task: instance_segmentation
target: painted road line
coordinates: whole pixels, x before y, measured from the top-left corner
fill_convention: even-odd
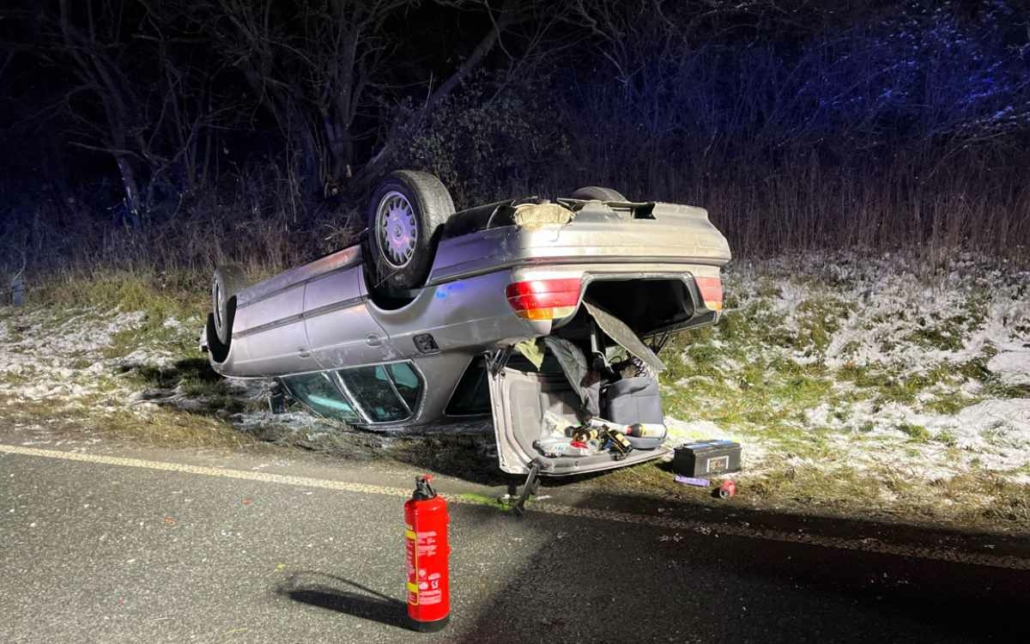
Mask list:
[[[0,453],[6,453],[88,463],[108,465],[200,475],[296,486],[327,489],[337,491],[405,497],[409,497],[412,491],[393,487],[269,473],[265,472],[238,470],[114,456],[33,448],[0,444]]]
[[[1019,557],[966,552],[948,549],[887,543],[874,539],[851,539],[690,520],[538,502],[526,507],[527,512],[645,526],[704,535],[729,536],[871,553],[1020,570],[1030,570],[1030,560]],[[410,490],[396,487],[242,470],[229,469],[95,454],[42,449],[0,444],[0,453],[198,475],[348,492],[389,496],[402,498],[410,496]],[[455,495],[444,495],[449,502],[459,504],[483,504],[479,501]]]

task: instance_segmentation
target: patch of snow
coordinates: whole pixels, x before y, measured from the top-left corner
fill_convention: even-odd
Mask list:
[[[842,320],[823,356],[816,355],[811,349],[778,347],[772,349],[802,365],[822,361],[829,367],[881,365],[899,368],[907,373],[924,373],[940,363],[957,364],[980,358],[988,347],[1003,351],[1024,350],[1030,339],[1030,300],[1022,293],[1030,273],[984,266],[968,256],[956,259],[949,274],[928,276],[916,258],[886,254],[879,258],[856,257],[847,254],[809,253],[801,257],[791,256],[732,264],[725,272],[726,290],[740,301],[739,309],[761,300],[774,312],[780,327],[787,332],[795,332],[803,325],[801,303],[830,299],[852,304],[852,312]],[[772,285],[775,295],[762,295]]]
[[[865,368],[874,379],[868,384],[839,380],[831,382],[832,400],[795,411],[789,397],[759,402],[771,411],[799,412],[799,418],[782,421],[801,431],[818,429],[831,450],[806,466],[830,468],[844,466],[871,470],[886,464],[909,477],[931,481],[980,468],[1009,473],[1011,482],[1029,480],[1030,440],[1027,401],[994,398],[985,383],[973,376],[990,354],[987,369],[1006,385],[1030,386],[1030,301],[1024,291],[1030,272],[964,255],[952,257],[947,271],[934,270],[915,256],[885,254],[875,258],[844,253],[810,253],[771,259],[734,262],[724,272],[725,290],[738,304],[725,315],[753,315],[752,323],[770,326],[767,336],[788,338],[783,344],[763,342],[742,345],[739,338],[729,341],[716,329],[709,346],[732,355],[716,356],[719,378],[727,388],[724,396],[692,403],[701,414],[748,394],[748,389],[733,386],[746,366],[730,358],[744,354],[748,360],[781,361],[824,367],[828,378],[843,368]],[[738,439],[749,449],[782,455],[776,434],[746,423]],[[716,424],[684,426],[689,438],[727,436]],[[955,415],[931,412],[938,401],[968,405]],[[814,328],[827,333],[827,344],[818,346],[803,332]],[[687,375],[667,387],[685,387],[707,376]],[[912,403],[893,402],[889,399],[912,389]],[[818,329],[823,310],[839,312]],[[691,367],[689,352],[683,352],[685,366]],[[927,377],[926,385],[912,378]]]
[[[296,413],[274,414],[266,410],[235,414],[232,418],[233,424],[245,431],[251,431],[262,426],[273,425],[296,432],[321,428],[328,426],[336,427],[325,420],[308,413]]]
[[[677,443],[690,440],[709,439],[721,439],[728,438],[728,434],[714,422],[706,420],[683,421],[667,416],[665,420],[670,441]]]
[[[169,316],[162,324],[162,328],[169,329],[176,331],[181,331],[184,327],[183,323],[173,316]]]
[[[1023,351],[1007,351],[997,354],[988,361],[987,366],[988,371],[998,376],[1003,384],[1014,386],[1019,385],[1030,385],[1030,350]]]
[[[1013,469],[1030,464],[1030,399],[992,399],[964,408],[956,415],[939,417],[930,421],[927,426],[937,432],[948,430],[955,438],[955,446],[963,450],[977,453],[984,467],[991,469]]]
[[[161,368],[165,368],[170,366],[182,358],[170,352],[152,347],[141,346],[122,358],[117,359],[118,363],[125,366],[151,366]]]
[[[899,403],[889,403],[874,411],[871,402],[861,401],[851,406],[846,420],[841,420],[832,415],[830,406],[825,403],[805,412],[810,425],[828,428],[836,432],[826,438],[832,447],[835,462],[846,463],[859,470],[874,466],[888,465],[925,480],[947,479],[970,470],[974,466],[997,472],[1017,470],[1030,464],[1030,399],[989,399],[966,407],[954,415],[925,414]],[[926,429],[927,439],[914,439],[901,428],[907,425]]]
[[[103,407],[105,398],[116,400],[123,395],[118,390],[127,388],[125,384],[112,377],[118,360],[105,357],[104,352],[114,341],[116,334],[140,328],[147,316],[144,312],[101,311],[86,309],[68,311],[40,308],[31,308],[14,312],[2,327],[17,329],[17,336],[6,333],[0,340],[0,393],[17,400],[64,402],[68,406],[81,405],[80,399],[91,398],[91,404]]]

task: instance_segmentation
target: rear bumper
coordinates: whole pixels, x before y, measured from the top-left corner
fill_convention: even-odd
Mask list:
[[[633,264],[637,267],[622,267],[623,272],[657,264],[674,265],[688,264],[721,267],[732,258],[725,238],[708,220],[706,214],[699,209],[662,204],[665,208],[653,220],[577,221],[564,225],[551,224],[532,227],[505,226],[443,240],[440,244],[428,284],[433,285],[492,271],[523,266],[602,263],[608,265]]]

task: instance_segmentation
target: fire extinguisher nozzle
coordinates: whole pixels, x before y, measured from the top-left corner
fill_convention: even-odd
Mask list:
[[[416,476],[415,489],[411,498],[423,500],[436,497],[437,495],[431,484],[432,476],[427,474],[425,475]]]

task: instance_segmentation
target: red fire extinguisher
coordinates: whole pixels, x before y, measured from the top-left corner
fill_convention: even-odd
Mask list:
[[[412,497],[405,502],[405,536],[407,560],[407,606],[411,629],[422,632],[435,632],[443,629],[449,621],[449,572],[448,568],[449,548],[447,531],[449,519],[445,500],[437,495],[430,483],[431,475],[416,476],[416,486]]]

